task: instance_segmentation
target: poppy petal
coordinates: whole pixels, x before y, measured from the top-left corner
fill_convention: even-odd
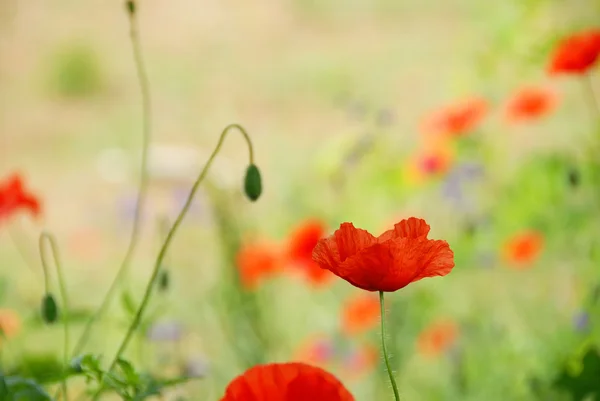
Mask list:
[[[402,220],[394,226],[394,229],[387,231],[377,238],[379,243],[395,238],[414,238],[414,239],[422,237],[426,238],[430,230],[430,226],[422,219],[411,217],[411,218]]]

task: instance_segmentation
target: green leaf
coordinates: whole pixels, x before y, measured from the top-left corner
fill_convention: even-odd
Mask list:
[[[3,382],[7,393],[0,394],[2,401],[52,401],[52,399],[38,383],[33,380],[18,376],[3,377]]]
[[[129,292],[123,292],[121,296],[121,304],[125,312],[132,316],[134,316],[135,315],[137,311],[137,307],[133,299],[133,298]]]
[[[583,357],[581,363],[581,369],[578,373],[574,374],[568,367],[564,367],[562,372],[554,382],[555,387],[563,390],[570,394],[574,401],[582,401],[590,396],[594,396],[593,400],[600,398],[600,354],[597,348],[590,348]]]
[[[20,358],[18,365],[13,366],[7,370],[7,373],[12,376],[18,376],[32,379],[43,384],[57,382],[63,377],[64,372],[63,365],[55,355],[51,354],[36,354],[34,355],[25,355]]]
[[[121,358],[117,360],[117,364],[121,370],[124,376],[126,382],[131,385],[135,385],[140,382],[140,378],[131,363]]]

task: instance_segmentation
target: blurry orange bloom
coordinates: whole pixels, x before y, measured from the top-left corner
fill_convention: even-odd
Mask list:
[[[276,245],[264,242],[256,242],[258,243],[246,244],[240,249],[237,255],[237,264],[239,271],[241,281],[243,286],[248,289],[256,289],[262,279],[271,276],[275,273],[280,270],[281,263],[280,259],[279,250]]]
[[[506,259],[511,263],[521,268],[527,267],[535,261],[541,252],[544,244],[544,239],[541,233],[534,231],[526,231],[516,235],[507,241],[504,248],[504,254]]]
[[[458,337],[459,329],[456,323],[448,320],[434,322],[433,324],[420,333],[417,342],[417,347],[420,353],[426,356],[437,356],[449,350],[455,343]]]
[[[378,325],[380,318],[380,306],[378,298],[368,294],[361,293],[361,294],[351,298],[345,303],[342,315],[342,328],[345,333],[349,335],[354,335],[368,330]]]
[[[486,115],[489,107],[488,102],[484,99],[477,96],[449,106],[435,113],[428,118],[424,124],[423,131],[428,134],[441,134],[455,136],[459,136],[467,134],[476,129]]]
[[[586,73],[596,62],[600,54],[600,29],[592,29],[590,30],[577,33],[562,40],[558,45],[551,59],[548,69],[550,74],[573,74],[577,75]]]
[[[314,336],[316,337],[311,337],[303,343],[295,353],[295,360],[306,363],[322,367],[332,360],[335,355],[335,344],[331,339],[320,336]]]
[[[376,368],[379,361],[379,348],[366,344],[355,348],[344,358],[343,367],[346,373],[355,377],[369,372]]]
[[[3,337],[9,338],[15,336],[20,330],[21,326],[21,322],[19,317],[13,310],[7,309],[0,309],[0,343]]]
[[[0,182],[0,220],[7,219],[20,210],[26,210],[36,217],[40,214],[41,208],[39,199],[33,194],[25,189],[22,177],[18,174],[14,174],[1,181]]]
[[[548,88],[540,87],[525,87],[518,91],[508,102],[506,109],[506,116],[508,120],[515,121],[520,121],[531,120],[543,117],[554,110],[557,104],[557,97],[556,93]]]
[[[410,162],[408,170],[408,178],[410,181],[418,183],[429,177],[439,176],[444,174],[449,171],[454,158],[452,149],[450,145],[446,143],[437,143],[437,144],[429,146],[419,152]]]
[[[305,220],[291,232],[288,242],[287,255],[290,262],[296,267],[300,268],[311,284],[320,285],[328,282],[333,278],[333,274],[327,270],[319,267],[312,259],[312,252],[318,241],[324,237],[326,227],[324,223],[317,219]]]

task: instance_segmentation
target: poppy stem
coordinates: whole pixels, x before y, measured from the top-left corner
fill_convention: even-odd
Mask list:
[[[48,258],[45,251],[44,241],[49,243],[58,279],[59,287],[63,304],[62,320],[64,329],[63,360],[64,369],[62,381],[62,391],[64,400],[68,400],[67,381],[65,373],[69,363],[69,307],[68,294],[60,261],[57,243],[55,237],[50,233],[46,232],[42,232],[39,237],[39,250],[45,278],[45,286],[46,294],[49,294]]]
[[[600,101],[597,96],[595,92],[592,77],[593,76],[589,73],[586,74],[584,79],[585,83],[586,90],[588,93],[589,102],[593,111],[591,112],[597,116],[596,117],[600,119]]]
[[[385,315],[384,292],[379,290],[380,309],[381,319],[381,335],[382,347],[385,363],[394,394],[395,400],[400,401],[400,398],[397,384],[390,366],[389,358],[385,340]]]
[[[82,334],[74,347],[72,355],[76,356],[82,349],[90,337],[94,323],[104,315],[116,290],[123,281],[138,243],[142,212],[146,197],[148,182],[148,150],[151,137],[151,126],[152,114],[149,82],[143,59],[134,2],[129,0],[127,4],[130,26],[130,35],[141,94],[142,104],[142,129],[143,135],[139,187],[135,208],[133,223],[128,247],[115,277],[96,312],[87,321]]]
[[[153,270],[145,291],[142,301],[114,358],[108,369],[108,373],[112,372],[121,357],[129,344],[134,333],[138,327],[141,321],[146,308],[147,307],[167,253],[175,234],[180,226],[188,211],[200,185],[208,173],[209,169],[220,150],[228,133],[231,129],[235,129],[239,130],[246,140],[249,150],[250,163],[253,163],[253,150],[251,141],[246,131],[238,124],[229,124],[222,132],[218,143],[192,187],[185,203],[183,207],[170,229],[163,243],[155,262]],[[108,374],[104,375],[98,391],[94,397],[96,400],[102,388],[104,379]]]

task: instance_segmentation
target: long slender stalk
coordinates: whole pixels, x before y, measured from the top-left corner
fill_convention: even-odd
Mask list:
[[[595,115],[596,119],[600,119],[600,100],[596,94],[593,84],[592,75],[589,73],[584,76],[584,85],[586,89],[589,104],[592,111]]]
[[[174,236],[186,215],[190,207],[194,197],[200,185],[208,172],[210,167],[221,148],[228,133],[231,129],[237,129],[244,137],[248,145],[250,164],[254,164],[254,157],[252,144],[249,136],[242,126],[238,124],[230,124],[222,132],[218,143],[192,187],[185,203],[183,207],[170,229],[156,259],[153,270],[145,291],[142,301],[130,326],[115,356],[108,369],[109,374],[114,369],[118,361],[125,351],[135,331],[138,327],[151,297],[153,289],[156,283],[162,265]],[[98,391],[94,398],[95,400],[102,389],[103,383],[101,383]]]
[[[381,335],[382,349],[387,370],[392,387],[394,395],[396,401],[400,401],[399,391],[390,365],[388,353],[385,340],[385,313],[384,296],[384,292],[380,290],[379,295],[380,303],[381,325]]]
[[[47,232],[42,232],[39,238],[39,248],[42,265],[44,270],[46,295],[49,291],[48,258],[45,251],[44,243],[45,241],[49,243],[58,279],[59,287],[63,304],[62,307],[62,318],[64,330],[63,359],[63,365],[65,370],[69,363],[69,313],[70,308],[69,303],[68,294],[62,269],[59,256],[58,248],[56,240],[52,234]],[[62,384],[62,391],[64,400],[68,399],[67,377],[63,375]]]
[[[135,208],[135,212],[129,244],[124,257],[115,277],[95,314],[87,321],[82,334],[73,350],[72,355],[76,356],[83,349],[91,334],[94,323],[102,317],[108,308],[116,290],[123,281],[133,255],[139,241],[139,236],[142,214],[147,192],[148,182],[147,166],[148,162],[148,150],[151,137],[151,128],[152,114],[149,82],[142,54],[138,27],[135,10],[135,6],[129,6],[132,2],[128,2],[129,19],[130,27],[130,37],[141,94],[142,104],[142,117],[143,131],[142,154],[140,170],[139,190]]]

